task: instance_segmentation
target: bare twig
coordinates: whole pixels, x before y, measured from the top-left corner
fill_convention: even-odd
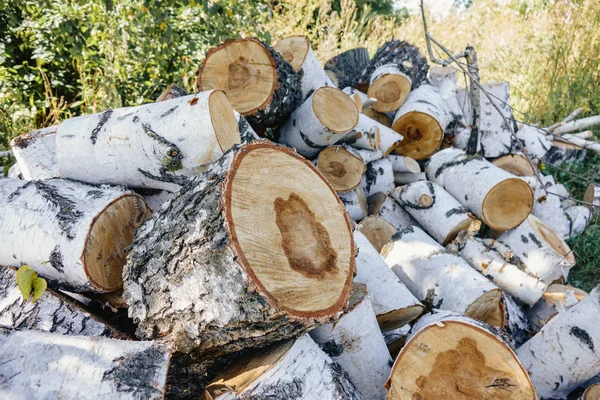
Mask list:
[[[583,108],[577,108],[563,120],[548,127],[543,129],[549,133],[551,133],[558,128],[562,126],[566,123],[573,121],[583,110]]]

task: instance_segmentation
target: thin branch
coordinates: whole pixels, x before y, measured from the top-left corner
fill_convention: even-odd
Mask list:
[[[569,122],[573,121],[583,110],[583,108],[577,108],[563,120],[548,127],[542,129],[548,131],[546,132],[551,133],[558,128]]]

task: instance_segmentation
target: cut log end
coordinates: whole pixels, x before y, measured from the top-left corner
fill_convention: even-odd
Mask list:
[[[412,306],[388,312],[377,316],[377,320],[381,331],[386,331],[399,328],[415,320],[425,312],[425,306],[417,304]]]
[[[504,327],[506,322],[505,319],[505,308],[502,299],[502,292],[499,288],[486,293],[480,297],[465,310],[466,315],[476,320],[482,321],[490,325],[497,327]]]
[[[538,218],[531,216],[529,220],[531,226],[536,235],[545,243],[557,252],[561,256],[565,258],[569,265],[574,265],[576,260],[569,246],[563,239],[559,237],[557,233],[542,222]]]
[[[511,154],[504,156],[500,157],[493,161],[492,164],[504,170],[517,176],[528,176],[532,177],[535,176],[535,172],[530,163],[524,155],[520,154]]]
[[[594,204],[595,198],[596,186],[593,184],[589,184],[585,192],[584,196],[583,201],[590,204]]]
[[[321,87],[313,93],[312,104],[313,111],[319,122],[330,131],[336,133],[344,133],[350,131],[358,124],[359,112],[354,101],[347,95],[339,89],[328,87]]]
[[[369,87],[367,94],[370,98],[375,98],[376,100],[373,105],[374,109],[379,112],[393,112],[399,109],[406,100],[411,90],[412,83],[410,79],[403,74],[397,73],[391,73],[389,74],[385,74],[376,79]]]
[[[299,71],[303,64],[310,48],[310,40],[305,36],[299,35],[295,35],[283,39],[273,46],[274,49],[281,54],[282,58],[291,65],[293,69],[297,72]]]
[[[583,400],[599,400],[600,398],[600,383],[596,383],[585,390],[581,398]]]
[[[278,148],[262,143],[256,143],[246,147],[235,160],[227,182],[226,215],[234,245],[245,269],[265,295],[276,305],[293,315],[301,317],[316,317],[328,315],[340,309],[346,301],[355,269],[354,256],[354,243],[344,207],[329,184],[318,174],[310,163],[288,149],[283,147]],[[270,162],[270,174],[259,173],[265,167],[265,159]]]
[[[366,169],[366,166],[363,160],[342,147],[338,146],[331,146],[320,152],[318,158],[318,169],[333,187],[337,192],[343,192],[351,190],[357,187],[360,183],[363,175]]]
[[[211,121],[220,147],[223,152],[229,150],[233,145],[241,143],[241,137],[238,127],[238,123],[231,104],[225,92],[218,90],[214,90],[209,97],[209,112],[211,117]]]
[[[387,385],[388,399],[484,399],[482,398],[532,400],[537,398],[533,387],[524,369],[508,346],[488,332],[475,326],[457,321],[444,321],[440,324],[427,326],[410,339],[397,358]]]
[[[380,252],[390,239],[397,231],[393,225],[381,217],[373,216],[369,216],[360,222],[358,229],[362,234],[366,236],[371,244]]]
[[[433,154],[441,145],[444,135],[444,131],[438,121],[430,115],[416,111],[410,112],[395,121],[392,127],[393,130],[401,134],[405,138],[396,146],[395,151],[399,154],[410,157],[416,160],[422,160],[427,158]]]
[[[249,38],[248,39],[228,40],[221,45],[209,51],[200,69],[198,77],[198,87],[200,91],[215,89],[221,89],[225,91],[234,109],[245,116],[251,114],[263,108],[270,100],[278,85],[277,81],[276,62],[266,47],[257,40]]]
[[[377,111],[373,106],[373,103],[369,101],[362,105],[362,113],[372,119],[387,127],[391,128],[392,124],[392,121],[388,115],[382,112]]]
[[[458,223],[448,234],[444,240],[442,244],[445,246],[449,244],[456,239],[459,233],[470,228],[475,220],[480,226],[481,222],[471,218],[466,218]]]
[[[485,197],[482,204],[482,212],[483,218],[487,225],[496,230],[503,231],[511,229],[524,221],[530,213],[533,206],[533,192],[529,185],[521,179],[515,178],[510,178],[502,181],[492,188]]]
[[[128,194],[119,198],[107,206],[96,218],[92,224],[87,238],[84,252],[82,257],[86,273],[93,284],[98,288],[105,291],[112,291],[121,288],[123,284],[122,270],[126,263],[127,249],[133,242],[136,229],[151,215],[151,211],[146,205],[142,198],[132,194]]]

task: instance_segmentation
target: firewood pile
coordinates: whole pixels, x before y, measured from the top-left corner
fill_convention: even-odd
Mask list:
[[[229,40],[208,52],[198,72],[196,95],[170,85],[156,102],[77,117],[12,140],[11,146],[18,163],[10,178],[0,180],[0,332],[0,393],[2,398],[153,399],[167,398],[222,399],[564,399],[574,390],[581,399],[598,399],[600,366],[600,288],[587,293],[568,285],[568,273],[577,263],[565,240],[583,232],[592,217],[591,207],[600,204],[600,189],[590,185],[583,204],[573,200],[564,186],[538,171],[539,162],[572,162],[597,149],[588,132],[573,133],[599,122],[595,117],[576,120],[578,112],[546,129],[513,123],[508,82],[482,84],[479,113],[473,113],[467,89],[459,87],[453,67],[430,67],[418,48],[400,40],[386,42],[371,59],[364,48],[347,51],[320,65],[306,37],[293,35],[271,47],[255,39]],[[474,125],[479,145],[474,155],[468,149]],[[498,100],[498,110],[484,93]]]

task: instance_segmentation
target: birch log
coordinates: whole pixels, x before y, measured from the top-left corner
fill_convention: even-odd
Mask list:
[[[280,142],[295,149],[301,154],[309,158],[313,158],[324,148],[334,144],[343,139],[357,124],[359,120],[359,113],[353,101],[344,93],[338,89],[327,87],[323,87],[318,89],[310,96],[304,102],[291,116],[280,129]]]
[[[369,85],[367,93],[368,97],[374,99],[373,108],[379,112],[395,112],[404,104],[411,90],[412,82],[410,78],[400,70],[399,65],[393,64],[384,64],[374,69],[369,79]]]
[[[563,210],[560,197],[550,194],[546,195],[546,191],[551,191],[556,184],[553,177],[550,175],[539,177],[542,184],[537,187],[534,193],[534,205],[532,210],[532,214],[539,218],[542,222],[556,233],[561,239],[568,239],[570,232],[570,224],[568,218]]]
[[[343,192],[351,190],[357,187],[361,182],[362,177],[366,170],[366,164],[374,160],[380,159],[382,155],[381,151],[361,150],[355,149],[347,145],[342,145],[338,146],[331,146],[322,150],[319,154],[317,162],[317,168],[329,182],[336,191]]]
[[[463,206],[440,186],[434,183],[425,181],[419,181],[395,189],[392,195],[399,203],[423,228],[427,233],[433,237],[436,241],[444,246],[456,238],[458,233],[468,228],[476,218]]]
[[[400,328],[392,330],[382,332],[385,341],[391,356],[394,361],[401,350],[404,346],[411,329],[409,325],[405,325]]]
[[[410,173],[415,174],[421,172],[421,168],[419,164],[413,159],[409,157],[405,157],[397,155],[389,155],[388,158],[392,163],[392,169],[394,173]]]
[[[368,50],[362,47],[350,49],[328,60],[324,65],[324,69],[332,81],[336,84],[338,88],[344,88],[348,86],[352,86],[358,79],[363,70],[367,67],[370,61]]]
[[[480,320],[494,326],[503,327],[505,323],[504,308],[502,300],[502,291],[495,285],[472,268],[458,255],[445,249],[420,229],[416,227],[411,227],[394,235],[381,252],[387,264],[413,294],[419,300],[427,306],[462,313],[472,318]]]
[[[505,305],[506,315],[506,323],[504,330],[511,336],[514,347],[518,347],[531,338],[532,334],[531,324],[530,323],[525,312],[525,307],[524,303],[520,302],[507,293],[503,293],[503,300]]]
[[[394,181],[397,186],[402,186],[413,183],[421,181],[427,181],[426,175],[423,171],[419,173],[394,173]]]
[[[294,341],[287,341],[252,353],[242,358],[209,385],[201,398],[203,400],[215,398],[214,393],[225,388],[233,389],[244,399],[284,399],[307,400],[317,399],[328,400],[361,400],[361,396],[340,366],[331,360],[307,334]]]
[[[377,250],[361,232],[355,231],[354,236],[358,252],[356,259],[356,274],[355,281],[366,285],[371,303],[378,322],[382,331],[396,329],[415,320],[424,312],[425,308],[412,294],[400,280],[389,268]]]
[[[436,153],[431,159],[426,169],[427,178],[441,186],[491,228],[502,231],[513,228],[523,222],[530,212],[533,206],[533,192],[527,183],[511,174],[493,165],[484,159],[477,157],[468,156],[463,150],[449,148]]]
[[[122,188],[105,186],[98,187],[61,179],[53,179],[45,181],[26,181],[6,179],[0,182],[0,265],[20,266],[27,263],[40,275],[55,285],[74,292],[90,291],[103,292],[119,289],[122,285],[122,270],[136,229],[151,214],[141,197]]]
[[[582,290],[569,285],[555,284],[550,284],[547,288],[540,300],[528,312],[528,317],[535,331],[538,331],[559,313],[565,311],[576,304],[588,295]]]
[[[178,191],[181,184],[187,181],[186,177],[198,175],[207,165],[222,156],[225,151],[241,141],[235,117],[229,101],[222,91],[211,91],[142,106],[106,110],[102,113],[71,118],[61,123],[57,131],[57,157],[61,176],[85,182],[121,184],[131,187],[160,189],[171,191]]]
[[[397,231],[397,229],[390,223],[381,217],[375,216],[370,216],[360,221],[356,228],[365,236],[378,252],[380,252],[384,246]]]
[[[547,131],[550,133],[554,132],[556,129],[562,126],[568,122],[570,122],[574,120],[580,113],[584,111],[584,109],[582,108],[577,108],[563,120],[556,123],[548,127],[547,127],[543,129]]]
[[[28,302],[23,299],[16,281],[16,270],[9,267],[0,267],[0,326],[14,329],[53,332],[64,335],[120,337],[124,335],[108,324],[97,319],[76,302],[69,299],[61,293],[48,288],[36,302]]]
[[[177,350],[186,353],[218,355],[299,335],[318,321],[326,321],[341,310],[347,300],[355,268],[355,250],[350,227],[344,208],[331,187],[312,164],[284,146],[276,146],[265,141],[240,146],[229,152],[183,190],[138,231],[124,274],[124,294],[129,306],[129,314],[138,324],[137,335],[141,338],[153,338],[169,333],[177,340]]]
[[[419,223],[404,209],[400,205],[395,199],[381,192],[377,192],[367,199],[369,212],[369,216],[377,216],[387,221],[397,230],[402,230],[414,225],[419,226]]]
[[[386,384],[388,399],[454,399],[458,400],[481,399],[537,400],[535,390],[521,363],[504,339],[497,331],[479,322],[461,315],[439,311],[421,318],[413,328],[411,335],[395,361],[390,378]]]
[[[33,180],[54,178],[60,176],[57,163],[56,144],[56,126],[51,126],[14,138],[11,142],[11,148],[21,171],[24,180]]]
[[[450,124],[457,124],[463,127],[467,126],[462,108],[459,104],[457,96],[459,88],[457,84],[457,69],[451,66],[434,66],[429,71],[429,80],[433,86],[437,88],[440,94],[447,106],[450,117]]]
[[[570,163],[579,162],[584,160],[586,155],[586,149],[582,147],[576,145],[572,143],[567,143],[563,141],[554,140],[551,142],[552,146],[546,155],[543,161],[553,164]]]
[[[516,133],[517,138],[521,141],[527,150],[529,156],[541,160],[545,159],[553,144],[551,138],[549,138],[544,130],[528,125],[523,125]]]
[[[302,100],[301,80],[299,74],[283,59],[279,53],[264,43],[254,38],[243,38],[234,40],[228,39],[217,47],[209,50],[198,72],[197,86],[199,91],[205,91],[219,88],[225,92],[234,109],[248,119],[253,128],[260,134],[264,134],[267,128],[275,128],[288,119],[293,111],[301,104]]]
[[[566,278],[571,267],[575,266],[575,259],[571,250],[565,241],[560,238],[555,232],[533,215],[530,215],[522,224],[511,230],[507,231],[498,238],[499,242],[509,247],[517,258],[519,267],[529,274],[548,284],[564,276]]]
[[[369,117],[362,113],[361,113],[357,124],[354,128],[352,133],[355,135],[361,134],[362,136],[375,138],[376,144],[376,148],[383,152],[383,156],[388,156],[404,138],[401,135],[390,128]]]
[[[276,43],[273,47],[281,56],[285,61],[289,63],[292,67],[300,76],[301,82],[302,99],[305,99],[317,89],[324,86],[336,87],[326,73],[314,54],[309,39],[305,36],[298,35],[285,38]]]
[[[166,343],[125,341],[100,337],[68,336],[44,332],[11,330],[6,328],[0,328],[0,352],[3,360],[0,364],[0,376],[5,377],[0,383],[0,397],[8,399],[101,399],[130,400],[139,399],[158,400],[164,398],[167,373],[171,352],[171,345]]]
[[[588,207],[575,205],[572,205],[564,209],[565,214],[569,222],[569,233],[567,238],[572,238],[579,235],[583,233],[589,224],[591,220],[592,216],[592,211]]]
[[[517,351],[517,355],[527,370],[539,396],[545,398],[564,399],[570,391],[594,376],[600,373],[600,330],[598,330],[598,321],[600,317],[600,290],[597,286],[588,296],[566,311],[558,314],[548,323],[531,339],[520,347]]]
[[[368,198],[375,193],[381,192],[386,194],[390,193],[394,190],[395,186],[394,176],[392,162],[386,158],[374,161],[367,164],[366,170],[361,183]]]
[[[175,194],[171,192],[159,190],[149,190],[145,191],[137,191],[143,198],[150,210],[154,213],[158,211],[162,206],[164,204],[173,198]]]
[[[368,207],[367,198],[362,187],[363,186],[359,186],[353,190],[345,192],[339,192],[338,196],[344,205],[347,213],[351,219],[357,222],[362,220],[368,216]]]
[[[596,115],[598,116],[594,116],[568,122],[557,128],[552,133],[556,135],[561,135],[565,133],[583,130],[589,128],[593,126],[600,125],[600,115]]]
[[[536,174],[536,172],[529,161],[526,156],[521,153],[515,153],[502,156],[492,161],[492,164],[514,175],[524,177],[534,177]],[[534,160],[532,164],[537,165],[537,160]]]
[[[546,284],[536,278],[529,275],[525,272],[515,265],[510,263],[499,250],[494,247],[494,241],[487,239],[482,239],[474,237],[464,232],[459,235],[454,243],[447,248],[457,251],[471,266],[482,274],[490,279],[504,291],[514,297],[531,306],[537,303],[542,297],[547,288]]]
[[[340,317],[338,321],[320,326],[313,330],[310,334],[314,341],[330,356],[333,361],[338,363],[347,374],[361,396],[366,399],[385,399],[386,395],[384,385],[391,371],[392,359],[380,331],[371,302],[366,296],[366,286],[357,283],[351,296],[347,311]]]
[[[393,130],[401,134],[404,138],[400,144],[396,146],[396,152],[402,155],[411,157],[418,161],[429,157],[438,150],[444,137],[444,131],[450,120],[449,108],[441,96],[437,88],[429,84],[425,84],[410,93],[405,103],[396,113],[392,125]]]

